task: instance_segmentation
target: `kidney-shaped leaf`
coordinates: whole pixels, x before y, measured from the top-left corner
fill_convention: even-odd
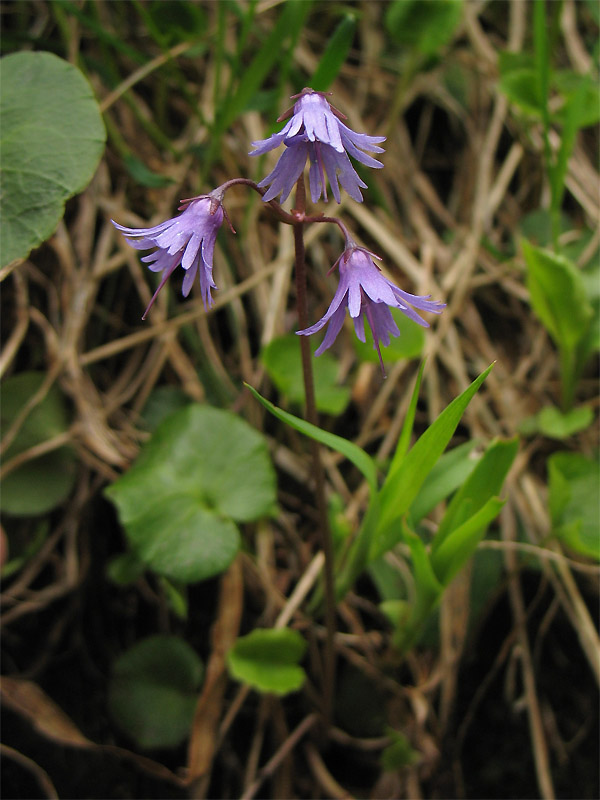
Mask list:
[[[19,52],[4,57],[0,62],[0,114],[2,122],[0,142],[2,191],[0,201],[1,234],[0,238],[1,266],[26,255],[53,233],[62,216],[65,201],[86,186],[93,176],[103,151],[106,135],[100,111],[89,83],[76,67],[48,52]]]
[[[75,459],[73,451],[67,447],[61,447],[26,462],[7,474],[2,480],[0,496],[0,509],[6,513],[22,516],[30,516],[45,513],[64,501],[72,489],[76,478]],[[63,397],[57,386],[52,386],[42,401],[29,413],[15,438],[4,454],[4,463],[28,449],[41,444],[66,431],[68,427],[68,418]],[[42,372],[32,371],[11,376],[2,383],[2,402],[0,418],[0,434],[4,436],[32,397],[42,386],[46,375]]]
[[[109,708],[111,715],[120,728],[143,748],[176,747],[186,738],[192,722],[196,703],[196,694],[203,674],[203,665],[196,653],[186,642],[176,636],[156,635],[140,641],[118,658],[113,667],[108,696]]]
[[[227,656],[229,670],[234,678],[260,691],[283,695],[299,689],[305,681],[305,672],[298,664],[306,649],[306,642],[297,631],[288,629],[256,629],[249,634],[239,638]]]
[[[196,404],[192,404],[170,416],[160,424],[131,469],[105,491],[116,505],[132,548],[139,558],[156,572],[184,582],[202,580],[224,571],[239,549],[239,535],[235,522],[254,520],[273,511],[275,503],[275,478],[265,439],[247,423],[230,412]]]

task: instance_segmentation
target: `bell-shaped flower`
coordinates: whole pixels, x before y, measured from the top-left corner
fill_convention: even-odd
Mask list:
[[[353,240],[347,239],[345,251],[332,269],[339,264],[340,282],[330,305],[324,316],[314,325],[296,333],[300,335],[311,335],[329,323],[325,337],[315,354],[319,356],[332,345],[342,327],[347,309],[353,321],[356,334],[362,342],[366,342],[364,324],[366,319],[372,331],[374,344],[383,370],[383,362],[380,350],[380,343],[386,346],[390,344],[390,336],[399,336],[400,332],[391,314],[390,307],[396,308],[419,325],[429,328],[429,323],[421,318],[415,309],[424,312],[441,313],[446,304],[430,300],[429,296],[416,296],[403,291],[385,278],[372,259],[379,258],[366,249],[358,246]]]
[[[209,195],[182,201],[182,213],[151,228],[129,228],[118,224],[112,220],[114,226],[122,232],[130,246],[139,250],[158,248],[141,259],[151,271],[163,273],[159,285],[141,319],[145,319],[157,296],[177,266],[181,265],[185,272],[182,288],[182,295],[187,297],[198,274],[202,299],[205,309],[213,305],[211,289],[216,289],[212,274],[214,249],[217,233],[223,221],[224,213],[220,198]]]
[[[283,129],[267,139],[252,143],[256,149],[249,154],[255,156],[261,155],[283,144],[288,148],[280,157],[273,171],[259,183],[260,188],[269,187],[262,199],[266,202],[280,196],[280,202],[284,201],[302,173],[308,157],[310,163],[309,178],[310,191],[313,202],[317,202],[321,196],[327,201],[326,176],[329,181],[334,196],[338,203],[341,199],[338,181],[353,199],[362,203],[361,188],[366,188],[366,184],[361,180],[350,162],[348,154],[364,165],[375,168],[383,167],[382,163],[363,151],[380,153],[384,151],[379,145],[386,137],[356,133],[343,123],[345,117],[330,104],[323,93],[307,88],[292,98],[297,100],[293,108],[280,117],[278,121],[289,119]]]

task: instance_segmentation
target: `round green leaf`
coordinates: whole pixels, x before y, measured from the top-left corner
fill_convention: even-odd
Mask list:
[[[297,664],[306,651],[306,642],[297,631],[289,629],[256,629],[249,634],[239,638],[227,656],[229,671],[234,678],[260,691],[283,695],[301,688],[306,676],[304,670]]]
[[[299,337],[295,333],[273,339],[263,351],[261,358],[271,378],[278,389],[293,403],[300,404],[305,403],[305,397]],[[342,413],[348,405],[350,398],[349,387],[337,385],[339,368],[338,362],[328,353],[324,353],[313,361],[313,366],[316,406],[319,411],[335,415]],[[313,353],[317,346],[316,342],[311,343]]]
[[[170,416],[160,424],[130,470],[105,491],[115,504],[133,550],[144,563],[155,571],[177,581],[190,582],[206,579],[225,570],[239,549],[239,534],[235,522],[254,520],[273,511],[276,498],[274,473],[264,438],[246,422],[230,412],[196,404],[192,404]]]
[[[150,502],[146,510],[126,525],[128,539],[137,557],[149,568],[161,575],[186,583],[201,581],[223,572],[233,560],[239,549],[240,537],[235,523],[201,507],[197,499],[181,493],[165,497],[160,503]]]
[[[0,114],[1,118],[0,167],[2,190],[0,200],[1,233],[0,238],[1,266],[26,255],[53,233],[63,214],[65,201],[86,186],[93,176],[103,151],[106,135],[98,105],[88,82],[76,67],[50,53],[42,52],[19,52],[0,59]]]
[[[145,748],[176,747],[187,737],[193,719],[198,690],[203,672],[203,665],[194,650],[184,641],[175,636],[157,635],[140,641],[115,661],[108,693],[108,702],[111,715],[120,728],[140,746]]]
[[[75,479],[75,456],[71,449],[63,447],[27,462],[3,477],[0,495],[0,509],[4,512],[19,516],[31,516],[45,513],[64,501],[72,489]],[[27,417],[19,432],[4,455],[4,462],[30,448],[42,443],[67,430],[68,422],[63,398],[58,388],[53,385],[42,402],[35,407]],[[45,377],[43,372],[26,372],[11,377],[2,383],[2,402],[0,420],[0,432],[3,437],[31,397],[39,390]]]

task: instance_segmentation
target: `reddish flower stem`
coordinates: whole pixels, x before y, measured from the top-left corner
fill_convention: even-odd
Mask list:
[[[334,639],[336,624],[336,612],[333,544],[329,524],[325,494],[325,476],[320,454],[320,443],[310,438],[316,499],[321,531],[321,539],[324,556],[325,616],[326,635],[324,657],[324,671],[323,690],[324,704],[323,711],[326,724],[330,725],[332,721],[333,702],[335,679],[335,656]],[[304,240],[303,236],[304,226],[308,220],[305,216],[306,191],[303,175],[297,180],[296,205],[292,215],[295,219],[294,225],[296,300],[299,325],[301,329],[308,327],[307,284]],[[309,337],[301,336],[300,340],[306,407],[306,418],[313,425],[318,426],[318,416],[316,406],[312,365],[312,356]],[[310,221],[321,220],[317,218]]]

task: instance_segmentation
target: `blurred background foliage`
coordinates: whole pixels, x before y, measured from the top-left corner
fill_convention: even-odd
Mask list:
[[[593,0],[510,2],[499,0],[407,0],[350,2],[33,0],[1,4],[3,75],[15,53],[51,53],[80,72],[92,89],[106,133],[106,149],[96,129],[91,174],[65,179],[53,220],[17,253],[7,251],[7,220],[24,230],[51,202],[40,181],[23,190],[18,213],[2,213],[2,420],[4,789],[6,797],[313,797],[598,797],[598,682],[598,341],[599,337],[598,4]],[[183,301],[175,277],[144,324],[139,320],[156,284],[110,224],[149,226],[174,215],[181,199],[203,193],[232,177],[262,178],[274,160],[249,158],[250,143],[278,129],[275,121],[304,86],[333,92],[332,102],[358,131],[387,136],[384,170],[365,174],[365,202],[319,207],[342,217],[360,242],[382,256],[384,269],[403,289],[447,302],[443,315],[425,333],[407,328],[385,354],[389,375],[383,382],[370,346],[357,346],[350,327],[315,367],[322,428],[356,442],[387,468],[401,430],[422,356],[428,358],[414,420],[417,435],[493,360],[496,366],[467,410],[419,513],[410,510],[422,542],[429,543],[445,509],[439,501],[456,490],[494,437],[521,437],[504,493],[507,502],[470,566],[456,577],[408,655],[399,656],[391,624],[414,593],[409,549],[401,545],[374,564],[339,606],[337,723],[324,746],[312,717],[322,623],[297,610],[292,623],[309,643],[307,654],[283,620],[293,589],[315,578],[316,551],[307,442],[266,415],[244,388],[244,381],[295,414],[301,407],[292,282],[293,245],[289,229],[281,229],[242,187],[227,194],[226,206],[238,234],[222,229],[215,254],[216,306],[205,315],[198,295]],[[174,569],[154,569],[160,558],[139,559],[103,489],[118,482],[154,435],[208,411],[211,433],[234,431],[239,449],[259,430],[277,475],[276,502],[270,463],[251,474],[265,496],[254,514],[208,499],[228,542],[241,542],[240,555],[220,578],[228,554],[214,552],[215,578],[186,574],[186,542],[180,542]],[[352,465],[330,452],[325,463],[332,528],[340,547],[356,529],[366,504],[365,485]],[[72,134],[59,152],[71,164],[82,118],[60,76],[36,86],[51,114],[20,152],[38,155],[54,125]],[[341,252],[338,232],[321,224],[306,234],[312,322],[323,315],[336,285],[326,274]],[[3,79],[3,204],[15,196],[6,108],[24,98],[17,81]],[[298,687],[299,658],[308,678],[302,691],[283,699],[259,692],[266,652],[274,669],[273,686]],[[216,459],[204,464],[207,476],[222,468],[223,452],[205,443]],[[228,678],[225,653],[238,640],[231,662],[243,686]],[[155,546],[175,516],[157,521]],[[144,494],[131,505],[143,518]],[[246,634],[263,628],[254,647]],[[43,178],[47,161],[30,171]],[[272,664],[274,641],[282,663]]]

